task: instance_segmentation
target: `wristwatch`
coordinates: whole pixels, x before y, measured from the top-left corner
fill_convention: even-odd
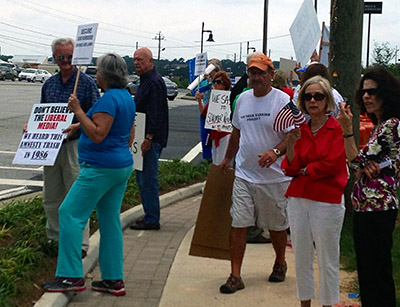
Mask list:
[[[145,136],[145,139],[149,141],[152,141],[152,137],[149,137]]]
[[[278,158],[281,154],[281,153],[279,149],[275,148],[273,150],[274,152],[277,156]]]

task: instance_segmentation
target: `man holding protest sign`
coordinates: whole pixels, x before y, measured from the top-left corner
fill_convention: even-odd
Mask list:
[[[158,191],[158,160],[161,154],[162,150],[167,144],[169,124],[167,94],[165,83],[159,73],[154,69],[152,52],[147,48],[144,47],[137,50],[134,54],[134,66],[140,77],[140,84],[135,96],[135,101],[137,105],[137,112],[145,113],[146,117],[145,138],[141,145],[141,149],[143,158],[143,171],[136,170],[136,180],[139,188],[145,214],[144,218],[138,220],[130,226],[131,229],[140,230],[160,230],[160,207]]]
[[[287,239],[286,230],[288,226],[286,211],[287,200],[284,195],[291,179],[285,176],[280,168],[280,163],[286,150],[285,132],[276,132],[272,129],[274,120],[279,111],[288,103],[289,97],[284,93],[271,87],[271,82],[274,72],[273,64],[270,58],[263,54],[252,56],[249,62],[248,67],[249,78],[252,88],[239,96],[236,105],[232,123],[233,129],[225,157],[219,166],[224,169],[228,168],[236,153],[235,179],[232,198],[233,203],[231,208],[232,224],[230,236],[231,274],[226,283],[219,288],[221,293],[233,293],[244,288],[244,284],[241,278],[241,267],[244,255],[246,243],[246,227],[256,225],[269,230],[273,246],[276,256],[272,274],[268,277],[270,282],[284,282],[287,269],[285,253]]]
[[[79,130],[69,138],[64,140],[55,162],[53,166],[44,166],[43,179],[44,183],[43,188],[43,205],[47,219],[47,235],[50,244],[49,248],[58,247],[59,231],[59,222],[58,209],[78,175],[80,170],[78,159],[78,151],[77,147],[80,134]],[[71,93],[73,92],[78,70],[71,62],[74,49],[74,40],[70,38],[60,38],[53,40],[52,45],[53,59],[60,68],[60,72],[48,79],[42,88],[41,97],[41,103],[67,103]],[[82,108],[86,113],[96,100],[100,98],[99,91],[93,79],[82,72],[79,78],[79,84],[76,94],[80,102]],[[84,257],[88,248],[89,240],[89,229],[87,224],[83,237],[82,256]],[[24,126],[25,133],[28,126]],[[78,122],[74,117],[73,122]]]

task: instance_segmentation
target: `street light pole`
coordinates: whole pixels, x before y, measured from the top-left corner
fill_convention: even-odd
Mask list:
[[[203,53],[203,40],[204,26],[204,22],[202,22],[201,38],[201,53]]]
[[[264,20],[263,37],[263,53],[266,54],[267,52],[267,36],[268,18],[268,10],[269,2],[268,0],[264,0]]]
[[[210,33],[209,36],[210,37],[206,40],[209,42],[214,42],[213,37],[212,31],[210,30],[204,30],[204,22],[202,22],[201,39],[201,53],[203,53],[203,33],[205,32]]]

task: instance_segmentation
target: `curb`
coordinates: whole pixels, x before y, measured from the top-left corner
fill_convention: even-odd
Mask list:
[[[160,196],[160,209],[167,207],[172,204],[198,194],[200,194],[206,182],[202,183],[199,183],[164,194]],[[34,307],[62,307],[67,306],[69,302],[75,294],[74,292],[64,293],[55,293],[45,292],[35,304]],[[98,229],[89,239],[89,249],[87,255],[83,261],[83,272],[85,277],[96,265],[98,260],[100,236]],[[125,230],[134,221],[144,215],[143,207],[141,204],[128,210],[121,214],[121,219],[122,229]]]

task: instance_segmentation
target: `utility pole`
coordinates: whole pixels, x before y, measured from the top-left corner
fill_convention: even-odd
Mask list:
[[[359,125],[360,115],[359,107],[354,103],[355,91],[360,81],[361,75],[362,38],[363,28],[364,0],[355,0],[351,1],[345,0],[331,0],[330,42],[329,57],[329,69],[333,79],[334,86],[343,97],[347,97],[353,114],[353,130],[356,143],[359,144]],[[351,201],[350,196],[354,181],[354,175],[350,179],[345,191],[346,209],[351,208]]]
[[[165,38],[161,33],[161,31],[160,30],[153,39],[154,40],[158,40],[158,50],[157,71],[161,70],[160,69],[160,61],[161,45],[161,41],[165,39]]]
[[[266,54],[267,52],[267,36],[268,18],[268,10],[269,2],[268,0],[264,0],[264,22],[263,27],[264,25],[263,32],[263,53]]]
[[[242,41],[240,44],[240,49],[239,62],[242,61]]]
[[[138,50],[138,42],[136,42],[136,50]]]

